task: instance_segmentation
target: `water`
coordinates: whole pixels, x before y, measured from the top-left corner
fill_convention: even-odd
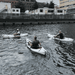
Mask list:
[[[60,29],[63,33],[64,33],[66,37],[73,38],[74,40],[75,36],[75,30],[74,32],[75,25],[73,24],[49,24],[51,25],[45,24],[47,25],[17,25],[11,26],[13,25],[9,26],[0,26],[0,75],[75,75],[75,52],[73,43],[61,43],[57,41],[52,40],[48,40],[50,39],[48,38],[46,33],[55,34],[57,34]],[[38,54],[31,53],[31,52],[26,46],[25,41],[25,37],[21,37],[20,39],[4,39],[2,38],[2,34],[11,34],[15,33],[17,28],[20,29],[21,33],[27,33],[30,35],[26,36],[31,39],[32,41],[34,36],[37,36],[41,43],[44,48],[48,51],[46,57]]]

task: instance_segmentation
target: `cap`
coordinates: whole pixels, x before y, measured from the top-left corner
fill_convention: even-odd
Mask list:
[[[18,28],[17,30],[19,30]]]

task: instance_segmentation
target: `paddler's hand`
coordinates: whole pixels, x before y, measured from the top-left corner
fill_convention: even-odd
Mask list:
[[[56,38],[56,36],[53,37]]]

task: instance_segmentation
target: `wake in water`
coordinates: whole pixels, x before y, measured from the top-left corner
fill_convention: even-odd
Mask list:
[[[75,43],[71,42],[73,43],[65,43],[59,42],[59,47],[58,45],[53,52],[53,50],[52,49],[53,60],[56,65],[60,67],[64,67],[67,68],[72,69],[72,70],[75,74],[75,67],[74,69],[75,65],[75,48],[74,50]],[[58,43],[57,41],[54,42]]]

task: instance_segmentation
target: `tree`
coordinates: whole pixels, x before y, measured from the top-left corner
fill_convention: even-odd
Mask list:
[[[51,1],[49,5],[49,8],[54,8],[54,6],[55,4]]]
[[[34,9],[32,10],[38,9],[38,4],[39,3],[35,2],[32,7]]]
[[[49,7],[49,3],[47,3],[43,6],[45,7]]]
[[[25,12],[25,4],[20,1],[16,4],[16,6],[14,7],[19,8],[20,8],[21,12]]]

